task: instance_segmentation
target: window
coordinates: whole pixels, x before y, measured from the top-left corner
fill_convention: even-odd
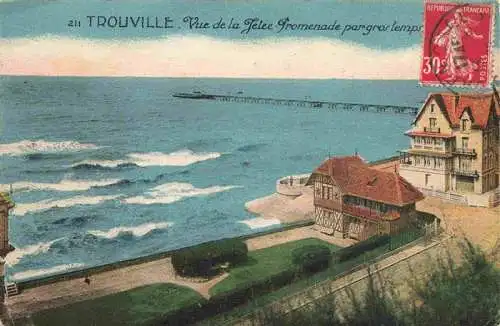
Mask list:
[[[467,130],[468,123],[468,119],[462,119],[461,122],[461,127],[462,131]]]
[[[431,104],[430,108],[430,112],[433,113],[434,113],[435,109],[435,104]]]
[[[439,146],[443,145],[442,144],[442,139],[440,138],[436,138],[435,140],[435,144]]]
[[[425,186],[428,186],[429,182],[430,174],[425,174]]]
[[[467,149],[468,148],[468,144],[469,138],[467,137],[463,137],[462,140],[462,147],[463,149]]]
[[[464,158],[460,158],[459,161],[459,169],[465,171],[469,171],[471,170],[472,162],[470,159]]]
[[[432,129],[436,128],[437,124],[436,122],[436,118],[429,118],[429,125],[431,129]]]
[[[325,199],[332,199],[332,195],[333,189],[332,190],[331,186],[323,185],[322,190],[322,198]]]

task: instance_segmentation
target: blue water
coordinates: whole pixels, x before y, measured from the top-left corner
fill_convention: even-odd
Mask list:
[[[67,267],[92,266],[135,257],[215,239],[261,231],[240,222],[255,218],[244,209],[245,202],[273,193],[275,180],[284,175],[309,172],[327,156],[353,154],[357,149],[367,161],[394,155],[397,150],[407,147],[408,141],[403,133],[411,127],[412,115],[401,114],[354,112],[266,105],[213,102],[172,98],[172,93],[195,90],[233,95],[240,91],[247,95],[302,99],[308,97],[312,99],[418,106],[429,90],[418,87],[414,81],[353,81],[331,80],[315,81],[214,79],[1,77],[0,82],[1,116],[0,185],[13,184],[16,209],[10,218],[10,236],[18,256],[9,260],[8,275],[14,278],[32,277]],[[87,190],[74,189],[72,185],[81,182],[115,180],[106,185],[94,186]],[[52,189],[61,181],[74,182],[63,191]],[[180,152],[183,166],[175,166],[171,154]],[[43,202],[37,210],[30,204]],[[88,198],[108,198],[96,202]],[[138,160],[131,153],[138,153]]]

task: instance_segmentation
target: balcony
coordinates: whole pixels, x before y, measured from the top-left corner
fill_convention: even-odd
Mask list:
[[[358,217],[374,220],[382,220],[380,219],[388,220],[392,220],[396,219],[400,217],[399,213],[395,211],[391,211],[384,213],[366,207],[343,203],[342,207],[343,213],[349,214]]]
[[[458,155],[471,156],[475,158],[476,156],[477,158],[477,154],[475,150],[476,149],[460,148],[455,148],[453,151],[454,154]]]
[[[424,127],[424,132],[431,133],[440,133],[440,128],[438,127]]]
[[[479,177],[479,174],[477,170],[472,171],[472,170],[465,168],[456,168],[453,170],[453,174],[457,175],[473,177],[476,179],[480,178]]]

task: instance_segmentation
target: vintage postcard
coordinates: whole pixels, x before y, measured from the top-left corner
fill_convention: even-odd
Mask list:
[[[433,260],[464,237],[481,250],[472,252],[486,265],[500,258],[494,255],[500,216],[500,117],[498,5],[495,1],[236,1],[0,0],[0,302],[0,323],[6,325],[297,325],[362,325],[368,317],[375,325],[402,318],[396,325],[492,325],[500,303],[494,300],[498,271],[493,266],[484,283],[464,283],[479,265],[440,275],[453,275],[457,289],[452,296],[439,283],[411,292],[405,280],[436,274]],[[387,298],[372,302],[364,293],[373,284],[369,267],[412,304],[412,312],[399,308]],[[356,302],[366,308],[366,315],[346,313]],[[444,309],[435,303],[454,298]],[[477,300],[459,301],[483,293]],[[352,301],[351,291],[361,299]]]

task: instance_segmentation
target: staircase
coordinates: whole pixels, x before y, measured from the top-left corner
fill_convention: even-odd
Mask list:
[[[19,291],[16,283],[9,283],[7,284],[6,285],[6,297],[10,297],[19,294]]]

